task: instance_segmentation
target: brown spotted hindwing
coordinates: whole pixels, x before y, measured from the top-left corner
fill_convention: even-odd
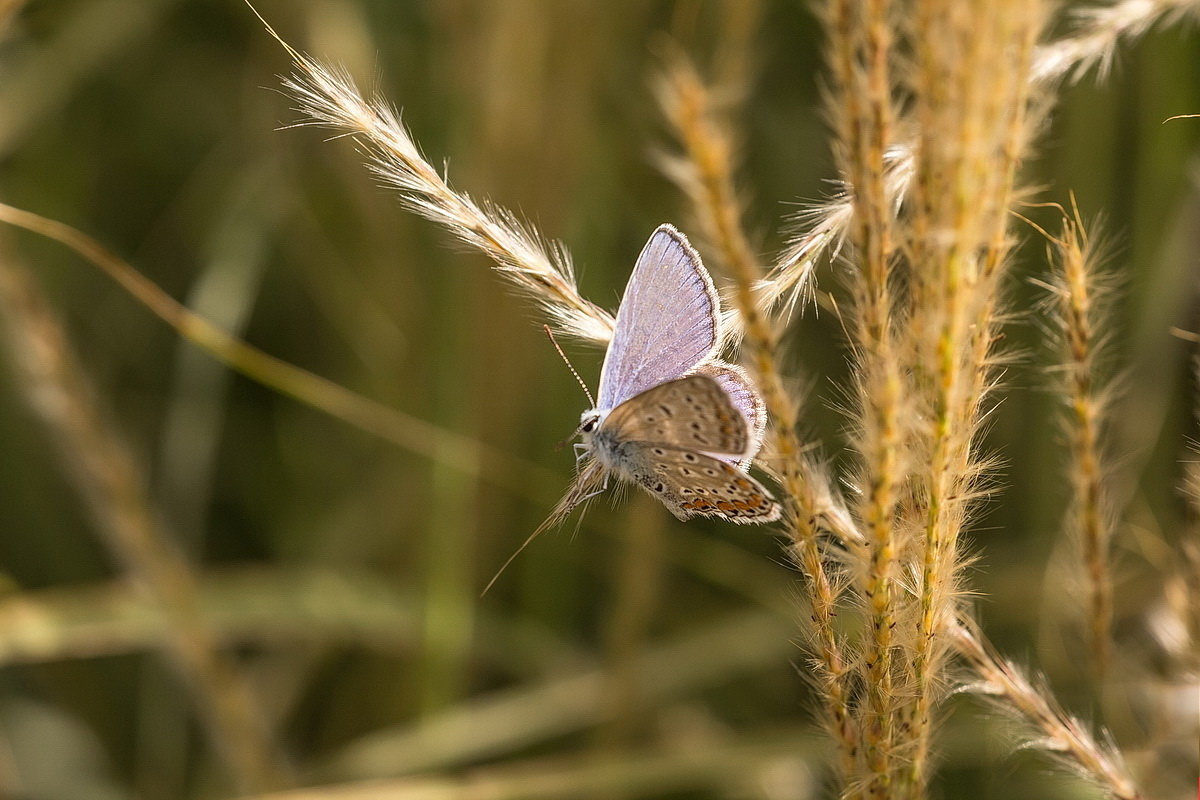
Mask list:
[[[696,374],[657,386],[628,400],[611,413],[601,428],[617,444],[619,469],[659,499],[680,520],[698,515],[713,516],[744,524],[769,522],[778,518],[781,510],[765,487],[739,467],[752,456],[758,445],[756,433],[725,391],[712,376]]]

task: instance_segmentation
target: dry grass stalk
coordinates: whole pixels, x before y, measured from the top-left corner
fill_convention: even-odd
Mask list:
[[[1108,6],[1098,6],[1076,14],[1077,23],[1071,31],[1036,48],[1030,70],[1027,92],[1052,88],[1054,84],[1067,78],[1079,79],[1098,66],[1104,71],[1114,62],[1118,48],[1123,43],[1144,35],[1157,25],[1174,22],[1200,14],[1200,3],[1195,0],[1123,0]],[[768,308],[781,303],[790,308],[811,289],[805,276],[830,252],[836,253],[848,232],[852,216],[852,193],[848,188],[831,200],[811,205],[794,216],[792,223],[794,230],[789,246],[782,252],[761,289],[761,302]],[[885,187],[889,198],[897,205],[903,202],[914,167],[914,141],[895,140],[886,151]]]
[[[1099,677],[1105,676],[1111,655],[1112,585],[1109,562],[1109,546],[1114,521],[1112,504],[1106,485],[1106,460],[1102,443],[1108,405],[1104,382],[1097,363],[1103,352],[1107,304],[1105,278],[1098,270],[1098,259],[1076,210],[1074,218],[1064,216],[1062,233],[1054,243],[1056,269],[1052,284],[1043,284],[1051,291],[1052,314],[1061,335],[1064,386],[1062,395],[1068,406],[1067,432],[1071,447],[1070,474],[1074,494],[1063,528],[1077,538],[1081,547],[1088,596],[1086,613],[1093,667]]]
[[[860,459],[858,516],[870,551],[862,581],[870,628],[863,662],[867,701],[859,708],[863,747],[865,792],[868,797],[888,797],[899,762],[896,750],[895,713],[899,708],[894,660],[894,636],[899,619],[896,581],[899,556],[904,547],[896,513],[907,469],[905,420],[909,391],[902,369],[894,296],[895,262],[894,199],[888,195],[886,152],[899,111],[895,105],[891,34],[894,24],[890,2],[883,0],[856,3],[845,0],[831,0],[823,10],[831,78],[826,107],[835,135],[834,151],[840,171],[849,184],[853,211],[846,255],[852,269],[855,320],[850,330],[855,354],[856,412],[853,420],[857,435],[854,445]]]
[[[348,75],[326,67],[290,46],[259,16],[269,33],[286,49],[297,72],[283,83],[286,91],[295,100],[304,119],[301,123],[325,126],[353,138],[367,156],[372,171],[383,184],[396,190],[408,209],[440,225],[464,243],[485,253],[495,262],[498,271],[539,304],[559,331],[587,341],[604,344],[611,338],[614,321],[610,314],[579,295],[568,252],[559,244],[549,244],[512,213],[453,190],[445,178],[422,155],[393,107],[383,100],[365,98]]]
[[[0,262],[0,304],[3,341],[27,399],[51,435],[58,454],[93,517],[102,540],[134,586],[171,617],[164,646],[182,677],[186,680],[214,746],[241,790],[261,791],[285,784],[286,771],[249,687],[232,662],[221,653],[201,613],[195,578],[145,494],[144,478],[128,448],[113,431],[99,408],[59,324],[24,268],[6,254]]]
[[[1079,80],[1095,67],[1103,75],[1110,71],[1122,40],[1140,37],[1159,24],[1172,24],[1200,11],[1200,7],[1195,0],[1119,0],[1106,5],[1098,5],[1072,11],[1073,23],[1071,32],[1037,49],[1031,78],[1041,84],[1063,80]]]
[[[927,779],[929,739],[946,651],[940,622],[958,616],[962,559],[958,544],[985,464],[975,451],[986,399],[994,383],[991,346],[995,339],[998,284],[1009,247],[1006,229],[1015,166],[1023,153],[1027,75],[1031,46],[1041,27],[1040,2],[985,2],[969,5],[941,0],[925,0],[916,4],[911,37],[914,53],[910,82],[918,155],[910,188],[908,257],[911,261],[915,371],[920,377],[924,399],[917,447],[928,469],[923,477],[924,535],[919,549],[919,606],[912,646],[912,702],[905,713],[912,744],[904,790],[919,797]]]
[[[946,627],[955,647],[981,680],[970,688],[994,700],[998,709],[1008,712],[1016,711],[1038,734],[1027,745],[1047,752],[1054,756],[1066,767],[1094,783],[1109,796],[1121,800],[1143,800],[1143,796],[1130,776],[1118,751],[1108,743],[1097,741],[1080,722],[1067,715],[1053,702],[1045,689],[1037,686],[1011,662],[995,654],[969,626],[959,624]]]
[[[943,513],[932,517],[934,527],[953,542],[965,520],[974,484],[983,466],[970,450],[993,374],[998,280],[1010,246],[1007,209],[1015,193],[1011,179],[1038,117],[1026,114],[1028,84],[1020,78],[1027,72],[1040,18],[1030,6],[993,10],[993,26],[1003,33],[989,58],[1009,58],[994,74],[1000,85],[975,107],[964,148],[974,155],[964,166],[961,151],[950,155],[958,180],[964,171],[988,191],[971,216],[965,214],[962,193],[951,194],[950,213],[925,217],[929,242],[949,242],[972,255],[963,261],[971,281],[958,280],[959,292],[944,292],[947,256],[936,247],[927,246],[925,267],[938,254],[937,278],[926,279],[940,288],[932,299],[937,310],[926,326],[944,352],[957,353],[935,385],[942,410],[940,424],[963,420],[963,427],[937,439],[945,448],[939,473]],[[776,344],[769,315],[749,312],[747,289],[739,276],[758,270],[740,223],[740,210],[733,188],[732,145],[711,96],[688,64],[678,61],[660,86],[659,98],[684,148],[684,157],[666,160],[666,169],[690,198],[699,224],[719,258],[736,280],[738,305],[747,324],[744,344],[753,356],[758,342],[770,353]],[[927,770],[931,709],[941,682],[947,646],[965,654],[986,675],[1007,674],[1008,697],[1016,698],[1017,711],[1035,712],[1032,721],[1047,741],[1083,741],[1071,759],[1082,772],[1102,771],[1092,777],[1104,786],[1120,775],[1086,746],[1091,740],[1073,719],[1040,712],[1056,706],[1010,665],[997,659],[957,622],[958,604],[954,587],[959,558],[954,547],[942,543],[926,551],[933,554],[931,590],[920,631],[950,628],[937,644],[920,633],[911,646],[924,659],[919,670],[914,656],[912,683],[923,689],[906,713],[904,730],[910,741],[904,745],[900,791],[921,797]],[[821,474],[802,473],[805,482],[799,486],[784,479],[786,503],[796,503],[798,512],[820,519],[807,497],[832,495]],[[824,517],[830,528],[855,553],[854,543],[864,540],[855,523],[843,514]],[[825,682],[826,700],[837,708],[855,704],[845,684],[835,685],[832,697]],[[773,363],[760,378],[766,397],[771,397]],[[843,767],[851,778],[856,765],[843,746]],[[828,676],[828,652],[823,652],[816,669]],[[853,735],[853,727],[834,731],[839,736]],[[937,225],[949,220],[952,237]],[[823,620],[813,617],[819,639]],[[938,185],[926,176],[925,192]],[[754,332],[765,322],[767,337]],[[962,86],[959,94],[970,94],[970,87]],[[792,403],[784,394],[785,412]],[[869,771],[864,786],[871,786]]]
[[[771,460],[783,489],[783,523],[789,537],[792,558],[806,577],[805,587],[813,625],[811,633],[818,656],[816,666],[831,734],[839,746],[841,769],[845,778],[854,773],[858,734],[853,720],[847,676],[848,667],[834,623],[840,586],[824,564],[819,538],[819,520],[844,515],[820,489],[826,482],[806,456],[797,433],[798,407],[793,394],[788,391],[778,365],[778,328],[757,304],[756,289],[762,271],[741,223],[741,209],[734,186],[733,147],[728,131],[720,124],[712,96],[689,62],[680,57],[674,60],[658,84],[658,100],[683,149],[683,157],[662,159],[664,171],[679,185],[691,203],[694,216],[719,265],[733,278],[734,302],[744,325],[743,345],[772,422],[768,434]]]
[[[848,234],[854,211],[851,192],[843,185],[841,191],[829,201],[809,205],[794,215],[788,224],[790,234],[789,243],[767,275],[759,284],[759,304],[764,311],[781,307],[789,314],[799,305],[812,299],[813,285],[811,275],[824,258],[839,256]],[[906,195],[914,164],[911,151],[905,146],[889,148],[885,153],[884,190],[896,209]]]

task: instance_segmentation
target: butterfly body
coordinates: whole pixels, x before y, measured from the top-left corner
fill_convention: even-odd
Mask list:
[[[580,478],[572,505],[593,494],[589,484],[614,476],[640,485],[682,520],[697,515],[718,517],[738,523],[760,523],[778,519],[780,509],[766,489],[745,471],[760,447],[765,419],[761,401],[745,372],[718,359],[720,302],[706,270],[684,236],[667,224],[654,232],[638,259],[618,312],[616,329],[602,368],[598,404],[581,415]]]

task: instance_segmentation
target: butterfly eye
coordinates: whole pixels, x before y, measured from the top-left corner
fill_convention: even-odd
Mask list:
[[[598,420],[594,418],[588,420],[581,426],[581,430],[585,433],[592,433],[596,427]]]

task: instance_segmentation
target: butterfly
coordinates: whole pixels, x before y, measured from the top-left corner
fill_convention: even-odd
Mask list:
[[[696,516],[717,517],[743,525],[777,520],[781,510],[769,491],[746,471],[761,446],[766,417],[762,401],[745,371],[719,359],[721,306],[711,278],[684,234],[666,223],[655,230],[639,256],[624,293],[601,372],[597,402],[580,416],[577,478],[564,499],[567,511],[606,488],[611,476],[640,485],[681,521]]]
[[[640,485],[681,521],[697,516],[715,517],[741,524],[767,523],[779,519],[781,509],[768,490],[747,471],[761,445],[766,419],[764,404],[746,372],[720,359],[720,302],[712,281],[699,256],[682,233],[667,223],[654,231],[637,260],[620,305],[613,334],[601,369],[598,403],[560,349],[560,353],[594,406],[583,413],[576,434],[576,478],[549,517],[530,535],[487,584],[485,594],[511,562],[543,531],[564,520],[574,508],[606,490],[611,476]]]

